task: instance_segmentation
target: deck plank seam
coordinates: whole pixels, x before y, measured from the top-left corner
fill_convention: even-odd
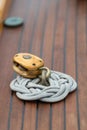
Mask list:
[[[64,41],[63,54],[64,58],[63,56],[63,72],[66,73],[66,52],[67,38],[67,29],[68,25],[69,13],[69,0],[67,0],[66,13],[65,22],[64,35]],[[64,130],[66,130],[66,99],[64,99]]]
[[[44,38],[46,26],[47,19],[48,13],[48,11],[49,7],[48,9],[49,3],[50,0],[47,1],[49,2],[47,2],[44,16],[44,20],[42,28],[42,35],[41,40],[42,38],[41,42],[42,40],[40,50],[40,54],[39,54],[42,59],[43,48]],[[36,101],[37,102],[36,109],[36,125],[35,130],[38,130],[38,113],[39,103],[40,102]]]
[[[39,2],[39,7],[37,9],[34,19],[33,27],[32,32],[31,38],[29,42],[30,44],[28,45],[30,45],[28,50],[31,54],[32,50],[32,46],[34,34],[36,25],[37,25],[37,23],[39,15],[40,6],[41,2]],[[24,124],[24,120],[25,112],[25,108],[26,102],[24,100],[23,103],[24,101],[23,108],[24,109],[22,115],[23,118],[21,130],[23,130]]]
[[[78,45],[78,1],[76,1],[76,15],[75,28],[75,67],[76,71],[75,69],[76,75],[76,81],[78,85],[78,49],[77,51]],[[78,87],[77,85],[76,96],[76,100],[77,114],[77,118],[78,126],[78,130],[80,130],[80,117],[79,104],[79,98],[78,91]]]
[[[60,0],[58,0],[56,4],[55,15],[55,22],[53,31],[53,35],[52,48],[52,54],[51,55],[52,59],[51,64],[51,68],[53,71],[54,63],[54,47],[56,34],[56,29],[58,28],[56,28],[58,20],[58,18],[59,14],[58,16],[59,12],[58,14],[59,10]],[[51,103],[50,105],[50,125],[49,130],[52,130],[53,126],[52,128],[52,116],[53,112],[52,114],[53,109],[53,105]]]
[[[41,0],[38,5],[37,11],[36,14],[34,22],[35,21],[33,24],[32,34],[31,38],[29,42],[30,44],[29,48],[29,52],[32,53],[33,40],[35,32],[35,28],[37,25],[39,15],[40,11],[39,13],[40,10]]]
[[[8,127],[7,127],[7,130],[10,130],[10,120],[11,120],[12,104],[13,104],[13,92],[11,92],[11,96],[10,96],[10,108],[9,108],[9,114],[8,114]],[[23,34],[23,31],[25,27],[23,26],[21,30],[20,37],[19,37],[19,41],[18,41],[18,49],[17,49],[17,52],[19,52],[20,48],[21,48],[21,39]],[[16,74],[15,73],[13,73],[13,78],[15,78],[16,77]],[[25,12],[27,12],[27,10],[28,8],[25,8]],[[23,119],[24,117],[22,116],[22,123],[23,123]],[[23,124],[22,124],[21,129],[23,128]],[[27,15],[24,16],[26,17]],[[30,0],[28,0],[30,2]],[[28,4],[27,5],[29,7]],[[23,112],[25,112],[23,111]],[[29,4],[30,5],[30,4]],[[26,13],[25,13],[26,14]],[[24,115],[24,114],[23,114]]]

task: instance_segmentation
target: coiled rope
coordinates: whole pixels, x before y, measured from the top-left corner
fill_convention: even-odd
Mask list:
[[[53,102],[57,102],[63,100],[69,93],[73,91],[77,88],[77,84],[74,79],[70,76],[66,74],[60,72],[52,71],[53,70],[49,71],[51,72],[47,71],[49,73],[46,73],[47,68],[43,68],[43,70],[42,75],[41,75],[37,78],[31,79],[25,78],[21,76],[17,76],[17,78],[13,80],[10,84],[10,86],[11,90],[16,91],[16,94],[19,99],[30,101],[33,100],[39,100],[44,102],[48,102],[52,103]],[[47,78],[44,78],[45,77]]]

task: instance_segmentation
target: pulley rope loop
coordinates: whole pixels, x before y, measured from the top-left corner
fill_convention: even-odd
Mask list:
[[[38,68],[43,71],[44,70],[46,70],[46,78],[50,78],[49,77],[51,73],[50,69],[46,67],[40,67],[42,68]]]
[[[46,67],[42,67],[40,68],[41,72],[41,75],[39,75],[40,80],[41,78],[41,83],[40,84],[47,86],[49,86],[49,83],[48,78],[49,78],[51,73],[49,69]]]

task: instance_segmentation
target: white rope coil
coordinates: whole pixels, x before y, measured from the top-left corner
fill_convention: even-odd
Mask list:
[[[45,86],[40,84],[40,78],[30,79],[24,78],[20,76],[16,76],[18,77],[12,81],[10,85],[11,90],[16,91],[16,93],[17,97],[23,100],[31,101],[32,100],[39,100],[45,102],[57,102],[63,100],[69,93],[73,91],[77,88],[77,84],[74,79],[70,76],[63,73],[58,72],[54,71],[51,70],[51,73],[49,78],[48,79],[50,85],[49,86]]]

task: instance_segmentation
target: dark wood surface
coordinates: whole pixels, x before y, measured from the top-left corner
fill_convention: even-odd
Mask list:
[[[4,27],[4,29],[0,38],[0,130],[87,130],[87,71],[87,0],[12,0],[12,2],[9,10],[8,17],[13,16],[21,16],[24,20],[24,26],[12,29],[13,28],[8,28]],[[12,66],[12,58],[14,54],[20,52],[29,52],[34,54],[43,58],[45,62],[45,65],[51,69],[69,74],[77,80],[78,86],[77,90],[69,95],[66,99],[60,102],[52,104],[39,102],[35,101],[33,102],[24,102],[18,99],[15,95],[16,94],[10,91],[9,85],[12,79],[16,77],[16,75],[13,71]]]

